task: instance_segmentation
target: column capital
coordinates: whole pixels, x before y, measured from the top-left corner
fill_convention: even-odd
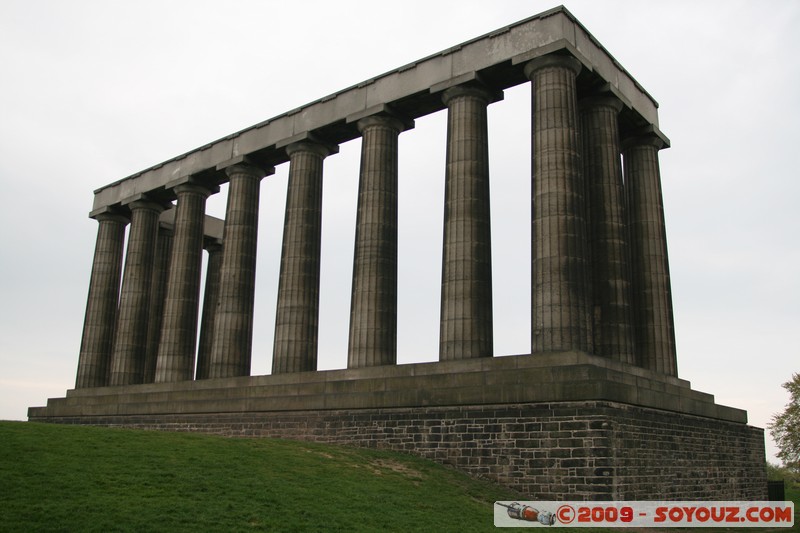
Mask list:
[[[449,105],[452,100],[456,98],[465,96],[478,98],[484,101],[486,105],[496,101],[496,92],[484,86],[476,84],[465,84],[447,88],[442,94],[442,100],[445,105]]]
[[[610,107],[618,114],[622,109],[624,105],[620,99],[611,93],[599,93],[582,98],[578,101],[579,109],[582,111],[588,108],[595,107]]]
[[[174,224],[174,220],[167,222],[160,218],[158,229],[159,235],[164,235],[173,236],[175,227]],[[173,210],[168,210],[164,212],[172,211]]]
[[[332,153],[332,150],[327,146],[321,143],[311,140],[304,140],[302,141],[294,142],[286,146],[285,150],[290,159],[293,154],[300,152],[309,152],[321,158],[325,158]]]
[[[124,224],[128,224],[130,222],[130,218],[121,213],[107,211],[102,213],[99,213],[90,217],[94,219],[99,222],[103,222],[107,221],[116,222]]]
[[[623,151],[636,146],[651,146],[659,150],[660,150],[669,146],[660,136],[652,132],[645,132],[643,133],[638,133],[627,136],[621,141],[621,147]]]
[[[163,202],[158,201],[142,196],[124,203],[131,211],[138,210],[144,210],[151,211],[157,214],[162,213],[168,206]]]
[[[407,129],[406,124],[401,119],[388,115],[379,114],[366,117],[359,119],[356,125],[360,133],[363,133],[365,129],[375,126],[381,126],[390,128],[394,130],[398,133],[402,132]],[[412,122],[412,128],[413,126],[413,120]]]
[[[215,253],[221,251],[223,243],[221,239],[217,238],[212,238],[206,237],[203,243],[203,247],[207,252],[211,253]]]
[[[531,80],[535,72],[541,69],[549,67],[558,67],[570,69],[576,75],[583,69],[581,61],[570,55],[563,55],[549,54],[534,59],[525,64],[524,69],[525,76]]]
[[[259,167],[248,163],[238,163],[233,165],[229,166],[224,169],[225,173],[228,178],[243,174],[256,179],[260,180],[270,174]]]
[[[346,119],[346,124],[357,123],[364,119],[371,117],[386,117],[395,119],[401,122],[402,126],[401,132],[415,128],[415,121],[402,113],[398,113],[390,104],[381,103],[367,108],[347,116]]]
[[[204,178],[201,178],[195,175],[187,175],[169,182],[163,187],[167,190],[172,190],[177,196],[177,193],[187,189],[178,189],[185,185],[197,187],[197,192],[202,193],[200,189],[204,189],[209,192],[207,195],[218,193],[220,189],[218,185],[211,182]]]
[[[263,165],[254,160],[248,156],[244,155],[240,155],[221,163],[216,166],[216,171],[224,171],[229,178],[235,174],[249,174],[260,179],[275,173],[274,167]]]
[[[213,193],[220,189],[217,187],[211,187],[201,184],[193,182],[187,182],[175,186],[173,189],[176,195],[186,193],[202,195],[204,199],[207,198]]]

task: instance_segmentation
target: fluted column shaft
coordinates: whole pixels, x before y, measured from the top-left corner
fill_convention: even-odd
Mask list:
[[[492,284],[491,253],[490,196],[487,124],[487,107],[491,99],[490,93],[484,89],[460,86],[446,90],[442,99],[448,107],[446,162],[443,262],[440,331],[440,360],[465,359],[479,357],[491,357],[493,353]]]
[[[226,169],[229,180],[229,186],[223,234],[222,263],[220,269],[219,293],[215,321],[209,373],[209,378],[217,378],[249,375],[251,366],[258,220],[260,181],[266,173],[252,165],[243,163],[231,166]]]
[[[192,380],[194,372],[194,368],[202,261],[205,209],[206,200],[211,192],[208,188],[195,184],[187,183],[175,187],[177,199],[173,247],[170,262],[166,296],[155,378],[155,382],[170,382]]]
[[[632,291],[634,308],[635,340],[639,364],[646,368],[669,375],[677,376],[677,368],[672,304],[667,246],[658,155],[658,150],[664,146],[661,140],[652,135],[627,139],[623,144],[625,183],[629,222],[632,265]]]
[[[633,364],[635,363],[631,304],[630,299],[630,271],[618,125],[617,118],[622,106],[622,102],[611,96],[600,96],[581,100],[580,107],[583,165],[588,205],[587,209],[591,263],[591,291],[592,295],[594,354]]]
[[[159,220],[159,215],[164,207],[151,201],[139,200],[130,204],[131,214],[131,225],[128,242],[112,359],[110,383],[113,386],[143,383],[147,339],[148,317],[153,269]]]
[[[201,319],[200,335],[198,345],[195,379],[208,379],[211,353],[213,341],[213,334],[216,310],[219,292],[219,278],[222,259],[222,244],[214,243],[206,246],[208,256],[204,294],[204,301]]]
[[[403,129],[402,121],[386,116],[375,116],[362,119],[357,123],[362,136],[360,173],[356,227],[348,352],[348,368],[395,364],[397,355],[397,267],[398,225],[398,135]]]
[[[155,381],[156,369],[166,295],[171,251],[172,253],[173,233],[172,228],[160,227],[158,232],[155,261],[152,275],[147,346],[143,383],[151,383]]]
[[[317,366],[319,294],[322,212],[322,194],[323,160],[329,153],[328,149],[317,143],[303,141],[287,146],[290,163],[277,304],[272,374],[316,370]]]
[[[106,386],[108,382],[120,285],[125,231],[128,220],[121,216],[110,214],[101,214],[96,217],[99,224],[88,294],[75,388],[80,388]]]
[[[576,76],[581,68],[581,63],[572,57],[548,55],[529,62],[524,69],[532,84],[532,204],[532,352],[561,351],[573,350],[591,353],[591,332],[588,249],[585,213],[584,185],[580,157],[579,128],[576,99]]]

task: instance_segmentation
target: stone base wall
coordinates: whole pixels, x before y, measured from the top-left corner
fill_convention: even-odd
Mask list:
[[[740,423],[606,401],[576,401],[514,404],[297,411],[44,417],[37,419],[48,422],[125,427],[154,430],[193,431],[238,437],[264,437],[294,439],[393,450],[416,454],[456,468],[474,476],[490,479],[518,491],[532,500],[766,500],[767,492],[763,430]]]

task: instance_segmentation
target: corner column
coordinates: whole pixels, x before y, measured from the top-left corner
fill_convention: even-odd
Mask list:
[[[632,263],[632,291],[634,307],[635,339],[639,364],[645,368],[677,377],[677,367],[673,315],[663,202],[658,155],[658,151],[664,147],[664,142],[653,133],[627,138],[623,143],[623,153]]]
[[[405,125],[398,119],[388,116],[370,116],[358,121],[357,126],[362,135],[361,155],[352,288],[348,354],[348,368],[395,364],[397,356],[397,279],[398,215],[398,137]]]
[[[191,380],[193,376],[195,355],[204,234],[203,229],[206,199],[213,192],[207,187],[193,183],[187,183],[176,186],[174,190],[177,196],[174,236],[168,276],[167,289],[155,376],[155,382],[170,382]]]
[[[316,142],[302,141],[288,145],[286,151],[290,159],[290,164],[278,293],[272,370],[272,374],[316,370],[317,366],[319,298],[322,210],[323,160],[331,152],[328,148]]]
[[[582,68],[578,60],[570,56],[549,55],[529,61],[524,68],[525,75],[532,81],[532,329],[532,352],[567,351],[592,352],[592,344],[589,281],[589,258],[585,212],[584,184],[581,165],[575,78]]]
[[[251,366],[258,221],[260,179],[270,173],[244,160],[229,166],[220,165],[229,177],[229,187],[223,233],[223,246],[219,280],[219,293],[216,313],[209,371],[209,378],[218,378],[249,375]]]
[[[445,90],[442,100],[448,108],[448,116],[445,185],[444,233],[440,334],[440,360],[466,359],[493,356],[492,280],[491,255],[490,194],[487,123],[487,106],[492,100],[492,92],[476,86],[459,86]]]
[[[111,213],[103,213],[94,217],[99,223],[88,294],[75,388],[100,387],[108,384],[110,366],[121,276],[125,230],[128,219],[120,215]]]
[[[111,368],[110,385],[116,386],[142,383],[144,375],[150,296],[157,235],[159,224],[159,214],[164,210],[161,204],[145,199],[139,199],[129,204],[131,212],[131,226],[125,263],[125,268],[119,306]]]
[[[210,357],[213,341],[213,333],[215,318],[215,313],[218,300],[219,288],[219,278],[222,255],[222,247],[221,242],[212,242],[205,246],[208,256],[204,294],[204,302],[202,312],[196,364],[195,379],[208,379],[209,375]]]
[[[619,137],[617,117],[622,108],[622,101],[611,95],[599,95],[583,99],[579,103],[580,108],[583,166],[587,197],[587,210],[591,263],[591,282],[594,354],[631,364],[635,364],[632,320],[629,253],[624,201]]]

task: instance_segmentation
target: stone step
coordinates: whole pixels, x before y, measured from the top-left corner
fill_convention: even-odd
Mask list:
[[[29,418],[185,413],[394,408],[398,407],[497,404],[584,400],[606,400],[746,423],[746,412],[715,404],[712,395],[692,390],[686,381],[653,373],[640,368],[581,353],[526,355],[459,361],[246,377],[72,390],[63,398],[50,399],[45,408],[30,408]]]

